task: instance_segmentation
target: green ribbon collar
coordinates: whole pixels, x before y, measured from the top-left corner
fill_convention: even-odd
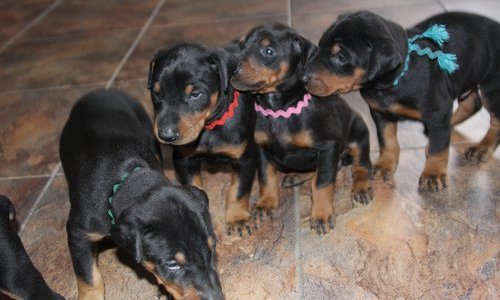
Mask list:
[[[127,179],[132,173],[137,171],[141,169],[140,167],[136,167],[131,171],[132,172],[126,173],[121,177],[121,181],[113,185],[112,191],[112,195],[108,198],[109,209],[108,209],[107,213],[110,218],[111,224],[113,225],[117,224],[114,216],[112,212],[111,206],[113,201],[113,198],[118,190],[122,184],[124,184]]]

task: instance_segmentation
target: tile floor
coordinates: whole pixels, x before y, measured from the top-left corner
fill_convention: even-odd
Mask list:
[[[210,46],[220,46],[246,32],[257,24],[274,21],[289,24],[315,42],[340,13],[361,9],[371,9],[407,27],[433,14],[447,10],[464,10],[482,13],[500,21],[500,5],[498,0],[377,0],[348,1],[344,0],[282,0],[264,1],[222,0],[206,1],[184,0],[3,0],[0,4],[0,191],[15,201],[21,237],[35,264],[53,288],[69,299],[76,299],[76,287],[66,242],[65,222],[69,208],[66,183],[58,159],[58,138],[72,104],[83,94],[98,87],[120,88],[139,98],[151,113],[150,100],[145,87],[149,59],[158,48],[184,41],[197,42]],[[424,164],[425,138],[420,124],[400,123],[398,136],[402,147],[400,163],[393,185],[375,182],[376,200],[366,207],[351,207],[349,169],[341,171],[335,200],[337,228],[327,235],[320,237],[310,231],[307,218],[310,206],[309,183],[293,189],[283,189],[278,215],[273,222],[264,221],[252,236],[243,238],[224,235],[223,196],[229,185],[229,174],[206,171],[202,175],[211,201],[210,208],[219,241],[219,267],[226,299],[500,299],[500,150],[490,162],[481,165],[468,162],[463,158],[464,148],[482,137],[488,125],[488,115],[483,111],[455,130],[449,167],[450,185],[448,191],[433,195],[417,194],[417,181]],[[109,299],[153,299],[158,292],[149,275],[133,266],[124,254],[108,249],[99,256]],[[370,126],[373,145],[373,158],[377,157],[375,131],[366,106],[357,93],[346,95],[355,109],[361,112]]]

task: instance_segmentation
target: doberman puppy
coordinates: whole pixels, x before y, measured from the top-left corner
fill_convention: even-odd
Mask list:
[[[226,223],[228,227],[228,234],[237,230],[241,236],[244,228],[251,234],[249,204],[251,189],[257,166],[257,147],[253,139],[255,113],[250,103],[244,99],[248,96],[236,92],[229,84],[229,75],[233,73],[236,67],[235,51],[233,46],[223,49],[210,50],[196,44],[182,44],[169,49],[158,51],[151,61],[148,86],[150,90],[155,113],[154,128],[155,135],[161,143],[173,146],[174,167],[180,182],[184,184],[192,184],[202,189],[200,169],[202,163],[222,162],[230,164],[234,170],[226,200]]]
[[[466,13],[445,13],[434,16],[405,31],[401,26],[368,11],[340,15],[337,20],[323,35],[319,43],[319,51],[308,62],[301,79],[310,92],[322,96],[358,90],[367,102],[376,125],[380,147],[380,157],[374,166],[375,172],[387,179],[392,177],[398,165],[400,148],[397,139],[397,121],[408,119],[422,122],[429,140],[426,152],[426,164],[419,181],[419,191],[437,191],[447,187],[447,168],[451,128],[469,117],[481,108],[481,102],[491,115],[491,126],[482,141],[466,151],[466,158],[483,161],[490,157],[500,141],[500,81],[500,24],[484,17]],[[452,114],[454,98],[459,100],[458,109]]]
[[[195,187],[171,185],[163,174],[162,167],[157,158],[159,147],[153,135],[152,124],[141,104],[127,94],[113,90],[97,90],[82,97],[75,105],[63,130],[60,143],[60,157],[68,184],[71,207],[67,224],[68,242],[77,281],[79,299],[104,299],[104,283],[97,264],[97,243],[108,236],[120,248],[127,252],[156,277],[157,281],[176,299],[224,299],[215,265],[215,238],[208,210],[208,200],[206,194]]]
[[[28,255],[20,239],[10,224],[15,218],[15,210],[13,204],[6,196],[0,195],[0,294],[3,293],[14,299],[64,299],[63,297],[50,289],[44,280],[40,272],[36,269]]]
[[[312,197],[311,228],[319,233],[326,233],[328,224],[333,229],[334,209],[333,205],[336,177],[341,161],[353,163],[352,171],[353,185],[352,192],[353,200],[365,204],[372,200],[373,195],[370,177],[371,164],[369,156],[370,149],[368,129],[360,116],[349,108],[342,98],[336,96],[318,97],[309,95],[297,76],[307,58],[316,50],[316,46],[290,28],[280,24],[267,24],[253,28],[241,42],[241,60],[236,71],[231,79],[231,83],[237,90],[255,93],[254,109],[258,112],[254,137],[259,146],[259,160],[258,175],[261,187],[261,196],[255,207],[257,211],[270,211],[277,208],[279,197],[279,187],[276,170],[287,172],[315,172],[312,184]]]

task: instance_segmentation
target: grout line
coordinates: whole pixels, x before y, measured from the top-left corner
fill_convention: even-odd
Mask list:
[[[160,0],[158,4],[144,25],[141,31],[133,43],[130,47],[111,78],[106,85],[107,90],[113,83],[117,75],[120,71],[141,39],[148,28],[156,16],[160,8],[162,7],[166,0]],[[49,179],[35,201],[30,210],[26,218],[20,226],[19,233],[21,233],[33,214],[37,208],[41,200],[45,195],[48,189],[61,168],[61,162],[59,162],[51,174]],[[65,1],[61,0],[59,1]]]
[[[445,5],[444,4],[441,0],[436,0],[437,2],[441,7],[444,11],[445,12],[447,12],[448,11]]]
[[[131,46],[123,58],[113,74],[111,78],[108,82],[106,86],[106,90],[110,88],[114,82],[116,77],[123,67],[135,49],[147,30],[148,29],[166,0],[160,0],[150,16]]]
[[[303,281],[302,258],[302,244],[301,231],[300,208],[300,197],[299,186],[294,186],[293,190],[294,196],[293,195],[294,206],[295,228],[295,234],[296,238],[295,251],[296,281],[297,291],[297,299],[302,300],[303,298]]]
[[[51,174],[41,174],[37,175],[30,175],[16,176],[4,177],[0,177],[0,181],[5,180],[12,180],[27,179],[40,178],[51,177]]]
[[[35,25],[37,24],[44,18],[52,11],[61,4],[65,0],[57,0],[54,2],[40,14],[20,31],[0,47],[0,53],[1,53],[9,47],[23,35]]]
[[[61,166],[61,163],[59,162],[52,172],[51,176],[45,185],[35,201],[31,207],[26,217],[23,221],[19,229],[19,233],[21,233],[24,229],[24,228],[30,219],[32,215],[38,207],[38,205],[41,200],[51,185],[55,177]]]
[[[288,0],[287,5],[287,22],[290,28],[291,26],[292,28],[292,5],[291,1],[293,0]]]

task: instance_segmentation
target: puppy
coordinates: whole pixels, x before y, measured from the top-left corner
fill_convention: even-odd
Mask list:
[[[202,163],[222,162],[231,164],[233,171],[231,183],[226,200],[226,220],[229,234],[237,230],[241,236],[244,228],[251,234],[249,204],[249,199],[257,163],[257,147],[253,139],[255,116],[252,105],[245,100],[246,96],[235,91],[229,84],[229,75],[234,72],[236,65],[234,54],[226,49],[209,50],[201,46],[192,44],[182,44],[167,50],[160,50],[151,61],[148,86],[151,92],[155,115],[154,126],[155,135],[161,143],[173,146],[174,165],[179,181],[184,184],[192,184],[202,189],[200,169]]]
[[[465,13],[445,13],[432,17],[405,31],[402,27],[371,12],[362,11],[343,15],[324,33],[319,43],[319,52],[311,58],[301,76],[302,81],[311,93],[322,96],[358,90],[367,102],[376,125],[380,147],[380,156],[375,165],[375,172],[387,179],[392,177],[398,165],[400,148],[397,139],[397,121],[409,119],[422,122],[429,140],[426,152],[426,164],[419,180],[419,190],[424,191],[437,191],[447,187],[447,168],[451,128],[472,115],[484,105],[491,115],[491,126],[482,141],[466,151],[466,157],[472,160],[484,161],[492,155],[500,140],[500,79],[500,24],[492,20],[476,15]],[[459,102],[458,110],[452,114],[453,101],[457,97]]]
[[[255,93],[253,107],[258,112],[254,137],[259,147],[259,167],[258,172],[261,189],[261,195],[255,207],[257,211],[270,211],[278,207],[279,189],[277,170],[288,172],[315,172],[312,183],[312,197],[311,228],[320,233],[326,233],[328,224],[333,229],[334,208],[333,203],[337,171],[342,157],[345,162],[352,161],[353,165],[352,170],[353,185],[352,194],[355,201],[365,204],[372,200],[373,195],[370,177],[371,164],[369,156],[370,149],[368,129],[360,116],[350,109],[341,97],[329,96],[322,98],[308,94],[298,78],[299,71],[303,66],[305,61],[317,48],[290,28],[280,24],[268,24],[252,29],[241,42],[241,60],[236,71],[231,79],[231,83],[237,90]]]
[[[97,90],[82,97],[75,105],[63,130],[60,143],[60,157],[68,184],[71,207],[67,224],[68,242],[77,281],[79,299],[104,299],[104,283],[97,264],[97,242],[109,236],[118,247],[126,251],[156,277],[157,281],[176,299],[223,299],[222,292],[214,261],[215,255],[215,239],[208,210],[208,200],[205,193],[194,187],[171,185],[165,177],[156,155],[159,155],[159,147],[154,138],[151,122],[141,104],[131,97],[119,91]]]
[[[0,292],[14,299],[64,299],[63,297],[50,289],[39,272],[35,267],[29,257],[20,239],[9,223],[15,220],[15,209],[11,202],[7,197],[0,195],[0,288]]]

